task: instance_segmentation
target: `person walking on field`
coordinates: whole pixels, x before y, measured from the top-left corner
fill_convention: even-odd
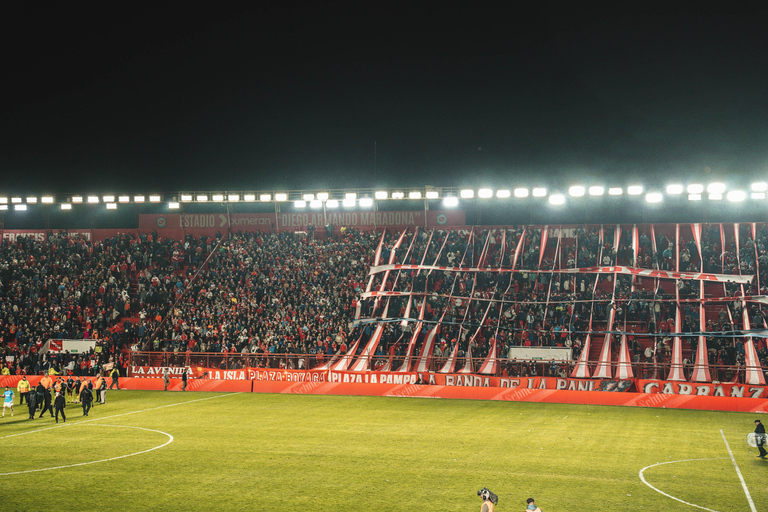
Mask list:
[[[168,368],[164,368],[162,377],[164,385],[164,391],[167,391],[170,382]]]
[[[766,433],[765,428],[759,419],[754,421],[756,427],[754,432],[759,453],[758,457],[764,459],[768,453],[764,447],[766,443]]]
[[[187,370],[186,367],[183,371],[182,376],[182,391],[186,391],[188,376]]]
[[[29,411],[29,419],[35,419],[35,415],[37,408],[37,395],[36,391],[32,390],[29,394],[27,399],[27,403]]]
[[[117,389],[120,390],[119,383],[119,381],[118,381],[120,373],[117,366],[114,366],[110,374],[111,378],[111,382],[109,388],[110,390],[113,389],[113,386],[116,386]]]
[[[64,410],[66,406],[66,400],[65,396],[63,392],[57,392],[54,403],[56,423],[58,423],[59,413],[62,416],[63,422],[66,422],[66,416]]]
[[[93,393],[89,387],[85,386],[81,391],[80,396],[80,400],[82,405],[83,411],[83,416],[88,416],[90,410],[93,397]]]
[[[4,417],[6,408],[11,408],[11,416],[15,415],[14,414],[13,404],[14,392],[6,385],[4,395],[3,393],[4,399],[2,417]]]

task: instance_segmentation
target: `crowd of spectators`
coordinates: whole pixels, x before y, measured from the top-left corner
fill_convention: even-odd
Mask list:
[[[427,331],[440,322],[432,367],[439,368],[454,351],[460,367],[469,352],[478,365],[496,340],[500,356],[513,360],[516,347],[571,347],[574,359],[581,353],[588,332],[627,332],[631,356],[635,362],[669,362],[679,296],[683,333],[699,332],[700,310],[697,302],[699,281],[641,278],[628,275],[559,271],[602,265],[619,265],[687,271],[757,275],[752,285],[705,283],[705,297],[734,297],[733,301],[705,305],[710,364],[743,365],[742,314],[747,315],[754,328],[765,328],[765,311],[755,302],[748,302],[746,314],[740,296],[768,293],[768,229],[762,224],[753,238],[750,224],[741,225],[738,248],[733,235],[723,237],[717,224],[703,227],[700,255],[694,240],[657,234],[655,246],[645,229],[638,238],[636,263],[631,230],[624,230],[614,244],[615,231],[594,226],[579,226],[565,239],[536,227],[408,233],[397,247],[398,233],[385,233],[380,263],[400,263],[494,269],[481,272],[406,270],[374,274],[372,289],[413,293],[389,298],[361,299],[382,233],[343,229],[332,233],[238,232],[173,240],[156,234],[120,235],[94,242],[79,236],[51,232],[45,242],[23,237],[0,243],[0,345],[5,350],[4,373],[68,372],[91,375],[110,362],[125,368],[128,348],[169,353],[198,353],[248,356],[254,359],[215,360],[221,365],[269,364],[313,366],[345,351],[360,339],[360,351],[379,324],[354,322],[358,309],[360,318],[382,318],[383,330],[373,365],[382,365],[405,356],[424,300],[424,318],[413,353],[418,356]],[[48,339],[94,339],[94,349],[84,354],[41,352]],[[694,361],[698,336],[683,336],[685,358]],[[755,339],[761,363],[768,366],[768,349],[763,338]],[[597,344],[603,334],[592,335]]]

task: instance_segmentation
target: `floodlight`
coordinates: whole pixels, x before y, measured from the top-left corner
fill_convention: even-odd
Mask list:
[[[532,193],[533,197],[545,197],[547,194],[547,189],[543,187],[537,187],[532,190]]]
[[[449,197],[445,197],[443,201],[443,205],[448,208],[453,208],[457,206],[458,206],[458,198],[454,196],[447,196]]]
[[[54,198],[51,196],[43,196],[41,200],[43,204],[53,204],[54,202]]]
[[[7,204],[8,202],[8,198],[6,197],[0,197],[0,204]]]
[[[496,197],[499,198],[508,198],[512,195],[509,189],[498,189],[496,193]]]
[[[434,190],[431,190],[426,192],[426,198],[429,199],[437,199],[439,198],[439,194],[438,192]]]
[[[410,191],[408,195],[409,199],[412,199],[417,200],[422,198],[422,193],[419,191]]]
[[[255,194],[244,194],[243,199],[244,201],[249,202],[253,202],[257,199],[256,198]]]
[[[37,197],[31,196],[26,198],[26,202],[29,204],[36,204],[37,202]]]
[[[325,192],[319,192],[317,195],[317,199],[321,201],[327,201],[329,197],[329,193]]]
[[[168,203],[169,210],[170,209],[178,209],[180,206],[179,202],[175,201],[172,201]]]
[[[99,198],[96,196],[88,196],[87,198],[87,202],[93,204],[97,203],[99,202]]]
[[[61,203],[60,206],[61,210],[71,210],[72,206],[70,203]]]
[[[667,194],[674,195],[679,195],[683,193],[684,189],[683,185],[681,184],[671,184],[666,187],[666,190]]]
[[[102,197],[104,203],[114,203],[115,199],[115,196],[111,195],[106,195]]]
[[[701,184],[689,184],[686,189],[689,194],[702,194],[704,191],[704,186]]]
[[[768,190],[768,183],[764,182],[756,182],[751,184],[751,191],[756,192],[767,192]]]
[[[556,193],[549,196],[549,203],[553,205],[563,205],[565,202],[565,198],[564,194]]]
[[[645,198],[646,202],[651,203],[659,203],[663,200],[663,196],[661,193],[657,192],[653,192],[646,194]]]
[[[206,195],[200,194],[202,195],[197,195],[197,196],[196,200],[199,202],[204,202],[208,201],[208,196]]]
[[[305,201],[311,201],[315,199],[315,195],[312,193],[306,193],[302,195],[302,199]]]
[[[22,198],[20,197],[13,197],[12,196],[11,201],[14,204],[18,204],[22,203]]]
[[[641,195],[643,192],[643,186],[639,185],[633,185],[627,187],[627,194],[630,195]]]
[[[743,202],[746,198],[746,192],[742,190],[732,190],[727,193],[726,197],[728,201],[735,202]]]
[[[130,201],[130,196],[129,196],[122,195],[118,197],[118,201],[121,203],[129,203]]]
[[[259,201],[263,202],[267,202],[271,201],[271,194],[260,194],[259,199]]]
[[[113,210],[117,208],[117,204],[115,203],[106,203],[106,209]]]
[[[490,189],[486,188],[482,188],[478,190],[478,197],[481,198],[491,198],[493,195],[493,191]]]
[[[353,192],[346,192],[344,198],[346,199],[350,199],[354,200],[357,199],[357,193]]]
[[[378,200],[384,200],[388,198],[388,194],[387,191],[376,191],[374,197]]]
[[[620,187],[613,187],[609,188],[608,193],[611,196],[618,196],[623,195],[623,189]]]
[[[287,193],[276,193],[275,196],[275,201],[279,202],[283,202],[288,200],[288,196]]]
[[[81,196],[73,196],[71,200],[73,204],[74,203],[82,203],[83,201],[83,197]]]
[[[224,200],[224,195],[222,194],[213,194],[212,197],[212,201],[217,202],[223,202]]]
[[[570,196],[575,197],[581,197],[585,195],[585,189],[583,186],[577,185],[576,186],[572,186],[570,187],[568,192]]]
[[[310,207],[315,209],[320,208],[321,208],[323,203],[322,200],[318,199],[313,199],[315,200],[310,201]]]
[[[330,199],[326,201],[326,206],[329,208],[333,209],[338,208],[339,204],[339,201],[334,199]]]
[[[19,211],[26,211],[27,209],[27,205],[25,204],[14,204],[14,210]]]
[[[463,198],[467,199],[475,197],[474,196],[474,190],[470,189],[462,189],[460,192],[460,197]]]
[[[308,203],[304,200],[297,200],[294,202],[294,206],[297,208],[305,208],[307,204]]]
[[[134,196],[134,202],[137,203],[143,203],[145,200],[145,196],[141,195],[136,195],[138,196]]]
[[[0,204],[0,210],[8,210],[8,205],[6,204]]]
[[[342,205],[347,208],[354,207],[356,202],[354,198],[347,198],[343,200]]]
[[[766,193],[764,192],[752,192],[751,195],[751,199],[760,200],[764,200],[766,197]]]
[[[713,200],[722,200],[723,196],[723,194],[721,193],[712,192],[708,194],[708,199]]]
[[[359,203],[360,207],[369,208],[373,206],[373,200],[370,198],[360,198]]]
[[[605,190],[603,186],[590,186],[588,190],[589,195],[592,196],[603,196],[605,192]]]
[[[149,201],[153,203],[156,203],[161,202],[162,199],[160,195],[150,195],[149,197]]]
[[[688,200],[691,201],[699,201],[703,198],[702,197],[700,193],[689,193],[688,196]]]
[[[228,201],[231,202],[238,202],[240,201],[240,197],[239,194],[229,194],[228,197]]]
[[[530,191],[526,188],[515,188],[514,191],[514,196],[517,198],[523,198],[528,197]]]
[[[184,202],[190,202],[193,200],[193,196],[190,194],[181,194],[180,196],[180,200]]]
[[[403,191],[397,191],[392,193],[392,199],[404,199],[405,196]]]
[[[707,187],[707,192],[716,194],[722,194],[725,192],[726,188],[725,184],[720,182],[712,182],[714,183],[710,183]]]

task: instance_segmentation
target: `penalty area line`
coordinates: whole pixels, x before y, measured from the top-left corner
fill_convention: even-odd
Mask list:
[[[691,459],[672,461],[658,463],[647,466],[643,468],[639,471],[639,477],[642,482],[649,487],[659,493],[669,498],[684,504],[690,506],[711,512],[719,512],[711,509],[685,501],[662,491],[645,480],[644,475],[645,470],[650,468],[667,464],[672,464],[682,462],[687,462],[711,460],[721,460],[724,458],[701,458],[699,459]]]
[[[720,429],[721,436],[724,442],[729,455],[742,486],[749,504],[752,512],[757,512],[753,500],[749,491],[747,487],[739,467],[735,460],[734,456],[727,440],[722,429]]]
[[[122,413],[105,417],[93,418],[88,420],[59,424],[53,426],[4,436],[0,437],[0,440],[18,436],[30,434],[55,429],[76,426],[81,424],[120,417],[172,407],[182,405],[225,397],[240,394],[239,392],[234,392],[215,396],[196,399],[183,402],[174,403],[141,410]]]

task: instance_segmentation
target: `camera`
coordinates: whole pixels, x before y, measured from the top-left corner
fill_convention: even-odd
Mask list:
[[[484,501],[486,500],[491,501],[494,505],[498,505],[498,496],[486,487],[485,487],[477,491],[477,495],[482,497]]]

